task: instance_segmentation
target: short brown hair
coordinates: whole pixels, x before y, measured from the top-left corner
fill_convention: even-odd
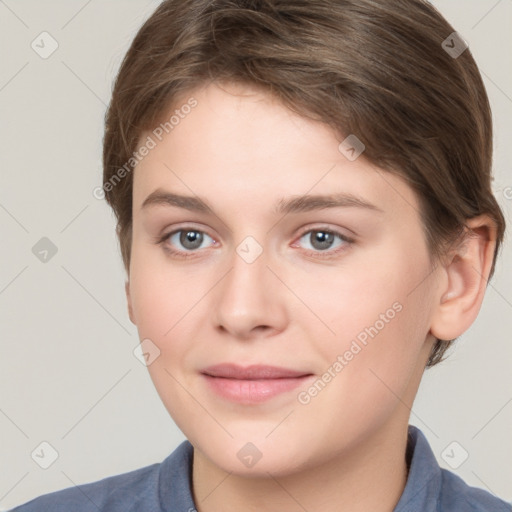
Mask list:
[[[364,156],[378,167],[401,176],[418,195],[427,243],[434,260],[463,231],[466,220],[482,214],[489,214],[497,225],[497,245],[491,269],[492,276],[505,229],[505,219],[491,189],[492,143],[492,122],[489,102],[481,76],[468,48],[456,57],[442,45],[456,31],[428,1],[415,0],[165,0],[140,28],[121,64],[106,117],[103,156],[105,198],[116,214],[118,235],[125,269],[129,273],[132,224],[132,173],[124,171],[118,180],[120,168],[129,162],[143,132],[154,128],[178,96],[212,80],[243,83],[262,88],[300,115],[326,123],[342,137],[353,133],[365,144]],[[452,340],[437,340],[427,363],[428,368],[440,362]]]

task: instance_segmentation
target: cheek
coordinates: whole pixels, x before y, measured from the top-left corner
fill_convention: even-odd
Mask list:
[[[154,249],[144,251],[134,246],[130,271],[130,292],[132,305],[140,337],[152,338],[156,343],[163,342],[174,334],[175,327],[185,315],[194,313],[190,310],[199,299],[204,290],[199,290],[188,274],[181,269],[171,267],[159,251]]]
[[[301,315],[296,309],[294,320],[302,323],[307,332],[313,328],[317,346],[326,354],[335,354],[350,348],[351,341],[358,340],[363,347],[372,340],[384,340],[392,336],[398,351],[400,344],[411,338],[411,330],[426,323],[424,301],[429,300],[420,292],[415,295],[409,293],[420,279],[421,272],[413,269],[407,271],[406,266],[407,262],[395,258],[393,267],[374,264],[355,266],[348,272],[341,268],[339,272],[333,272],[325,278],[326,286],[317,286],[322,280],[303,275],[291,286],[299,297],[303,298]],[[308,311],[304,311],[304,305],[307,306]]]
[[[176,301],[173,293],[166,287],[164,283],[153,280],[153,276],[148,276],[148,280],[140,275],[140,280],[136,277],[132,277],[131,288],[132,300],[132,304],[137,323],[137,327],[140,337],[149,338],[159,345],[159,340],[163,339],[168,331],[172,328],[176,321],[175,317],[177,313],[175,305]]]
[[[329,350],[322,349],[325,364],[319,379],[313,385],[314,389],[305,389],[298,403],[306,404],[297,418],[316,418],[315,423],[318,427],[327,429],[332,439],[358,439],[363,433],[378,428],[396,413],[400,415],[408,413],[408,401],[409,387],[418,368],[418,361],[425,336],[417,328],[414,308],[410,304],[405,306],[386,324],[377,323],[372,315],[368,316],[368,321],[362,330],[358,324],[350,327],[355,336],[346,335],[339,336],[336,343],[329,346]],[[385,313],[386,309],[382,310],[377,307],[376,311]],[[357,337],[361,332],[365,335]]]
[[[334,275],[329,284],[329,292],[315,302],[314,308],[322,312],[321,318],[336,334],[331,333],[321,326],[316,329],[315,352],[321,352],[326,371],[330,368],[336,376],[332,392],[346,397],[357,411],[358,403],[373,402],[377,408],[388,400],[395,400],[394,395],[402,396],[421,357],[429,327],[431,292],[425,279],[429,272],[427,255],[406,249],[389,253],[381,252],[381,261],[374,259],[351,270],[350,275]]]

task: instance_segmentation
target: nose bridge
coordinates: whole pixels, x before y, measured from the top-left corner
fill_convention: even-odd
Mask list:
[[[270,272],[267,267],[268,255],[263,245],[253,236],[249,235],[244,238],[234,249],[231,260],[231,270],[227,277],[226,289],[224,291],[224,296],[230,296],[242,301],[239,307],[244,307],[245,302],[249,306],[251,302],[250,298],[256,299],[262,291],[263,285],[269,276],[264,275]]]
[[[276,289],[277,283],[272,284],[268,281],[275,278],[267,266],[270,256],[259,241],[253,236],[246,236],[234,249],[230,262],[230,270],[225,276],[215,299],[216,321],[227,330],[240,336],[247,336],[254,327],[269,326],[275,329],[281,329],[282,311],[282,305],[278,304]]]

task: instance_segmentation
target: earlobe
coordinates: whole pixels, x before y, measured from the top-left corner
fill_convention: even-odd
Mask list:
[[[475,320],[482,304],[493,260],[496,243],[496,228],[494,222],[487,215],[483,215],[466,221],[467,230],[464,238],[458,247],[450,252],[443,266],[445,277],[441,282],[439,293],[439,301],[435,308],[432,320],[430,332],[437,338],[443,340],[453,340],[465,332]]]
[[[125,283],[125,291],[127,300],[129,317],[131,321],[136,326],[136,322],[134,317],[131,299],[130,292],[130,284],[128,280]]]

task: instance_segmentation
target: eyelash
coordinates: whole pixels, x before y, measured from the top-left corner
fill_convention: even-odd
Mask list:
[[[309,256],[318,257],[321,259],[331,259],[335,257],[340,253],[346,251],[350,245],[354,243],[354,239],[350,238],[339,232],[326,227],[317,227],[303,230],[298,237],[298,241],[306,234],[313,232],[320,232],[334,235],[346,243],[339,248],[332,251],[305,251]],[[205,231],[185,226],[167,233],[163,235],[156,240],[156,245],[161,245],[168,254],[174,257],[185,259],[195,257],[195,253],[199,252],[198,250],[190,251],[179,251],[171,248],[166,243],[171,236],[177,233],[188,230],[193,232],[205,234],[213,239],[214,238],[209,235]]]

